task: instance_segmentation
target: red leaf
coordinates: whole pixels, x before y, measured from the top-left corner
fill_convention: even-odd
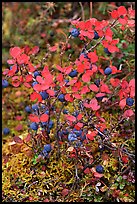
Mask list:
[[[33,114],[30,114],[28,117],[30,121],[34,122],[38,122],[36,123],[40,122],[40,121],[39,117]]]
[[[135,87],[135,79],[131,79],[129,83],[129,87]]]
[[[27,64],[30,58],[30,57],[25,54],[20,54],[22,55],[17,56],[17,60],[18,64]]]
[[[111,13],[112,18],[117,19],[118,17],[118,11],[117,10],[113,10]]]
[[[39,92],[43,90],[42,87],[43,86],[39,84],[35,84],[33,87],[34,90]]]
[[[84,171],[85,174],[90,174],[91,173],[90,168],[86,168]]]
[[[40,121],[43,122],[47,122],[49,117],[47,114],[42,114],[40,117]]]
[[[90,88],[89,90],[88,86],[83,86],[81,90],[81,94],[86,94],[84,93],[90,92]]]
[[[63,80],[63,74],[61,73],[60,72],[56,78],[57,81],[62,82]]]
[[[66,84],[68,85],[72,85],[76,83],[77,79],[78,78],[76,78],[71,80]]]
[[[60,67],[62,66],[56,65],[56,67],[59,71],[63,72],[63,68]]]
[[[27,143],[28,142],[31,140],[31,134],[28,134],[26,138],[24,139]]]
[[[94,175],[95,177],[100,178],[104,176],[104,174],[101,174],[97,172],[95,172]]]
[[[116,87],[120,84],[120,80],[116,78],[112,78],[111,77],[110,82],[113,87]]]
[[[20,137],[16,136],[14,136],[13,139],[16,143],[23,143],[23,141]]]
[[[76,121],[76,117],[75,117],[71,115],[65,115],[67,120],[71,121],[72,122]]]
[[[124,6],[120,6],[119,8],[118,6],[118,14],[119,16],[124,15],[128,14],[127,13],[127,11],[125,7]]]
[[[123,115],[123,117],[127,118],[128,117],[132,117],[130,116],[134,115],[134,113],[132,109],[129,109],[125,111]]]
[[[98,93],[97,92],[96,97],[102,97],[106,95],[105,93],[100,93],[102,92]]]
[[[50,96],[54,96],[55,94],[54,90],[50,89],[48,89],[47,92]]]
[[[38,53],[39,51],[39,47],[38,46],[34,46],[30,52],[29,53],[29,54],[33,54],[34,55]]]
[[[127,20],[122,18],[119,18],[118,20],[120,24],[125,25],[127,24]]]
[[[76,129],[81,129],[83,127],[83,123],[78,122],[75,126]]]
[[[65,74],[69,74],[71,72],[72,68],[71,64],[70,66],[66,67],[64,67],[64,72]]]
[[[44,80],[41,76],[37,76],[36,78],[37,82],[41,83],[39,84],[44,84]]]
[[[124,163],[128,163],[128,156],[122,156],[122,160]]]
[[[65,188],[65,189],[62,190],[61,194],[64,196],[68,195],[69,190]]]
[[[94,92],[98,92],[99,90],[99,88],[94,84],[92,84],[88,87]]]
[[[74,97],[77,99],[81,99],[81,95],[77,94],[73,94],[73,98]]]
[[[123,109],[126,105],[126,99],[125,98],[121,100],[119,104],[120,108]]]
[[[73,98],[71,95],[72,94],[66,94],[65,96],[65,100],[68,101],[73,102],[74,99]]]
[[[13,64],[17,61],[13,60],[10,59],[6,61],[8,62],[6,63],[11,64]]]
[[[21,49],[18,47],[12,47],[14,48],[10,48],[10,54],[13,58],[17,58],[17,55],[18,57],[21,53]]]
[[[49,51],[54,52],[57,50],[57,46],[51,46],[53,47],[49,47]]]
[[[17,65],[13,65],[11,70],[9,70],[8,75],[9,76],[13,76],[15,73],[17,69]]]
[[[31,88],[31,85],[28,83],[24,82],[24,86],[28,88]]]
[[[86,108],[90,108],[90,104],[89,104],[85,102],[83,104]]]
[[[111,45],[108,45],[108,51],[112,53],[117,52],[120,50],[115,46]]]
[[[26,75],[26,79],[25,82],[29,82],[32,81],[33,77],[31,74],[27,74],[29,75]]]
[[[110,93],[112,92],[110,91],[108,86],[109,85],[107,85],[103,83],[102,82],[100,89],[101,92]]]
[[[23,119],[23,116],[17,115],[16,117],[16,121],[17,120],[19,121]]]
[[[41,95],[36,92],[33,92],[30,96],[31,101],[33,101],[37,99],[38,99],[39,102],[43,101],[42,100],[42,99]]]
[[[80,73],[83,73],[85,69],[85,67],[84,69],[85,65],[81,63],[81,65],[80,63],[77,67],[77,71]]]
[[[83,116],[84,115],[80,114],[77,116],[77,120],[81,120]]]
[[[90,102],[90,107],[91,107],[93,111],[95,111],[99,109],[100,109],[100,105],[98,105],[98,103],[97,99],[93,98]]]
[[[135,87],[132,87],[131,85],[130,90],[130,96],[131,98],[135,96]]]
[[[90,77],[89,74],[86,73],[82,75],[82,81],[85,82],[89,82],[90,81]]]
[[[86,134],[88,135],[86,135],[89,140],[94,140],[94,138],[97,134],[97,132],[95,131],[91,132]]]
[[[22,124],[18,124],[20,125],[17,125],[15,129],[18,131],[21,131],[23,128]]]
[[[91,60],[92,63],[94,63],[98,61],[98,57],[95,52],[90,52],[89,51],[88,56]]]

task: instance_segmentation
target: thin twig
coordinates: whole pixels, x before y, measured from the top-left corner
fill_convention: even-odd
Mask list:
[[[92,2],[90,2],[90,18],[92,18]]]
[[[84,9],[82,3],[80,1],[79,3],[81,7],[82,17],[83,22],[85,19]]]

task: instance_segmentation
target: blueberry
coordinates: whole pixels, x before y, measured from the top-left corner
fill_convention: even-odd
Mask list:
[[[9,84],[7,80],[3,79],[2,82],[2,88],[5,88],[9,86]]]
[[[108,49],[109,48],[104,48],[104,52],[109,55],[111,54]]]
[[[43,149],[42,154],[44,157],[48,157],[48,152],[44,150]]]
[[[34,122],[30,124],[30,128],[34,130],[37,130],[38,128],[38,124],[35,122]]]
[[[37,84],[39,83],[35,81],[32,83],[32,87]]]
[[[25,110],[27,113],[31,113],[31,109],[28,105],[27,107],[26,105]]]
[[[75,70],[74,70],[70,72],[69,74],[70,78],[71,76],[72,78],[77,76],[78,72]]]
[[[78,138],[81,134],[82,136],[82,130],[76,130],[74,127],[73,132],[74,133],[75,133]]]
[[[77,139],[77,138],[76,134],[72,133],[69,133],[68,138],[68,139],[70,142],[78,140]]]
[[[100,79],[96,79],[94,82],[94,83],[98,88],[100,84]]]
[[[49,114],[49,110],[46,110],[44,114],[48,114],[47,115]]]
[[[134,104],[134,100],[132,98],[128,98],[126,99],[126,103],[128,106],[132,106]]]
[[[42,127],[47,125],[47,122],[42,122]]]
[[[37,71],[34,72],[34,77],[36,77],[40,75],[41,74]]]
[[[49,135],[50,133],[50,129],[48,127],[47,132]]]
[[[104,74],[107,75],[108,75],[112,73],[112,69],[109,67],[108,67],[104,70]]]
[[[44,151],[50,152],[51,150],[52,149],[50,144],[46,144],[45,146],[44,144]]]
[[[104,169],[102,166],[103,165],[97,165],[96,167],[96,171],[99,173],[103,173]]]
[[[53,37],[54,36],[54,32],[52,31],[50,31],[50,36]]]
[[[64,102],[65,101],[65,97],[64,94],[60,94],[58,97],[59,101]]]
[[[80,33],[78,29],[75,28],[71,30],[71,35],[74,37],[78,37]]]
[[[64,135],[68,135],[69,133],[70,132],[66,129],[67,130],[63,130],[62,132]]]
[[[41,95],[43,100],[47,99],[49,96],[49,94],[45,91],[41,91],[40,94]]]
[[[80,135],[80,138],[83,142],[86,138],[86,135],[82,135],[84,136]]]
[[[94,32],[94,39],[99,39],[99,36],[97,32],[95,30]]]
[[[4,128],[3,130],[3,134],[6,135],[10,133],[10,129],[8,128]]]
[[[32,107],[32,108],[34,111],[38,111],[39,109],[38,105],[37,104],[33,104]]]
[[[64,109],[63,112],[63,114],[68,114],[70,112],[68,110]]]
[[[54,123],[51,119],[49,122],[49,129],[52,129],[54,125]]]
[[[42,109],[45,109],[46,107],[43,103],[41,106]]]
[[[73,116],[77,117],[79,115],[79,111],[75,110],[77,111],[74,111]]]

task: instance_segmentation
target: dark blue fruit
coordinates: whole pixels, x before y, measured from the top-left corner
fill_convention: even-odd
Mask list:
[[[108,49],[109,48],[104,48],[104,52],[109,55],[111,54]]]
[[[35,122],[34,122],[30,124],[30,128],[33,130],[37,130],[38,128],[38,124]]]
[[[75,133],[77,137],[81,136],[82,134],[82,130],[76,130],[74,127],[73,132],[74,133]]]
[[[112,73],[112,69],[109,67],[108,67],[104,70],[104,74],[107,75],[108,75]]]
[[[37,71],[34,72],[34,77],[36,77],[40,75],[41,74]]]
[[[64,109],[63,112],[63,114],[68,114],[70,112],[68,110]]]
[[[39,83],[35,81],[32,83],[32,87],[37,84]]]
[[[103,165],[97,165],[96,167],[96,171],[99,173],[103,173],[104,169],[102,166]]]
[[[64,102],[65,101],[65,97],[64,94],[60,94],[58,97],[59,101]]]
[[[73,133],[69,133],[68,138],[69,141],[72,142],[77,140],[77,135]]]
[[[5,88],[9,86],[9,84],[7,80],[3,79],[2,82],[2,88]]]
[[[49,122],[49,129],[52,129],[54,125],[54,123],[51,119]]]
[[[25,110],[27,113],[31,113],[31,109],[28,105],[27,107],[26,105]]]
[[[41,95],[43,100],[47,99],[49,96],[49,94],[45,91],[41,91],[40,94]]]
[[[44,151],[50,152],[51,150],[52,149],[50,144],[46,144],[45,146],[44,144]]]
[[[99,39],[99,36],[97,32],[95,30],[94,32],[94,39]]]
[[[78,29],[74,28],[75,29],[71,30],[71,35],[74,37],[78,37],[80,33]]]
[[[128,106],[132,106],[134,104],[134,100],[132,98],[128,98],[126,99],[126,103]]]
[[[77,111],[74,111],[73,116],[77,117],[79,115],[79,111],[75,110]]]
[[[3,130],[3,134],[6,135],[10,133],[10,129],[8,128],[4,128]]]
[[[35,111],[39,109],[39,108],[37,104],[33,104],[32,107],[33,110]]]
[[[96,79],[94,82],[94,83],[98,88],[100,84],[100,79]]]
[[[69,75],[71,77],[76,77],[78,73],[76,70],[74,70],[70,72]]]

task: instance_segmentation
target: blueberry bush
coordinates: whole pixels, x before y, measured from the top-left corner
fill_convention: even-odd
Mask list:
[[[2,195],[3,201],[10,202],[27,202],[31,201],[44,202],[135,202],[135,130],[134,126],[135,114],[135,110],[134,43],[135,11],[132,5],[122,5],[118,6],[112,2],[110,10],[106,11],[107,20],[98,20],[94,12],[95,17],[84,19],[84,7],[80,4],[83,17],[69,20],[69,29],[57,28],[57,34],[50,32],[51,39],[55,35],[56,40],[55,44],[47,39],[46,52],[38,45],[14,45],[10,47],[7,62],[7,67],[3,68],[2,77],[2,86],[3,96],[2,100],[3,122],[3,145],[2,180],[3,184],[2,191]],[[42,8],[40,15],[52,15],[47,12],[56,9],[56,4],[51,5],[42,3],[37,6]],[[16,126],[14,131],[10,126],[12,122]],[[91,8],[92,4],[90,4],[90,16],[91,14]],[[47,35],[42,33],[41,36],[44,37]],[[43,25],[40,20],[39,26]]]

